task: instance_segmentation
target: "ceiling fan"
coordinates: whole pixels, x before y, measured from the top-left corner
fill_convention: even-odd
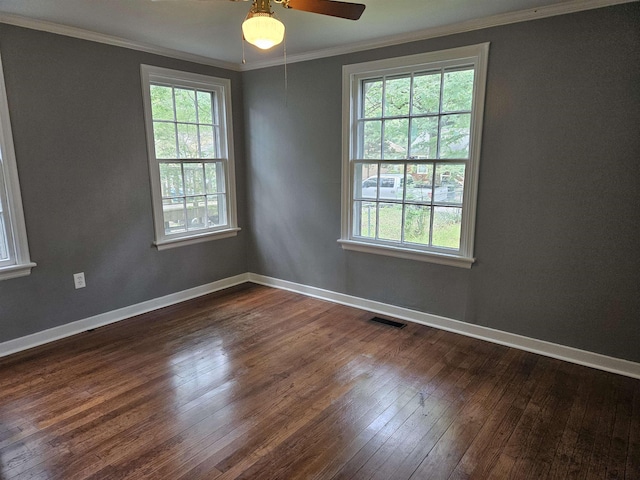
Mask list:
[[[271,9],[271,1],[286,8],[353,20],[358,20],[366,7],[363,4],[331,0],[252,0],[252,5],[242,25],[243,34],[246,41],[260,48],[265,50],[277,45],[283,41],[285,27],[278,19],[274,17],[274,13]],[[236,2],[241,0],[229,0]]]

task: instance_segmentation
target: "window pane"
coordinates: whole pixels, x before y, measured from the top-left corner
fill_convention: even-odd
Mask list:
[[[399,241],[401,240],[402,223],[402,212],[403,208],[401,204],[384,203],[380,203],[378,209],[379,238],[384,240]]]
[[[437,164],[436,169],[436,192],[435,201],[440,202],[462,204],[463,198],[463,190],[466,164],[447,164]]]
[[[408,173],[413,179],[413,182],[409,182],[407,186],[406,199],[411,201],[430,202],[432,197],[433,170],[434,170],[433,164],[414,164],[410,163],[407,165]]]
[[[354,231],[356,236],[359,236],[371,238],[375,238],[376,234],[376,202],[359,202],[354,202]]]
[[[448,72],[444,74],[443,97],[442,112],[458,111],[470,111],[472,107],[472,97],[473,91],[474,69],[460,71]]]
[[[410,158],[437,158],[438,123],[438,117],[421,117],[419,118],[413,118],[411,122],[411,143]]]
[[[217,156],[215,151],[214,136],[214,132],[213,127],[209,126],[205,126],[201,125],[199,128],[200,134],[200,158],[216,158]]]
[[[382,163],[380,166],[381,175],[398,175],[401,179],[404,175],[404,165],[401,163]]]
[[[457,249],[460,249],[460,237],[462,213],[462,209],[455,207],[437,207],[434,209],[433,230],[433,238],[432,242],[434,246]]]
[[[199,158],[198,145],[198,129],[197,125],[191,124],[177,124],[178,134],[178,140],[179,158],[184,159],[192,159]]]
[[[184,173],[185,189],[186,195],[197,195],[205,193],[204,176],[204,167],[202,163],[184,163]]]
[[[216,195],[218,204],[219,220],[218,225],[228,225],[228,220],[226,215],[227,211],[227,197],[223,194]]]
[[[182,122],[197,123],[195,95],[195,90],[176,88],[174,92],[175,97],[176,117],[177,122]]]
[[[366,198],[373,199],[377,198],[378,172],[378,165],[371,163],[360,163],[355,165],[354,186],[354,198]]]
[[[431,219],[431,207],[420,205],[406,205],[405,210],[404,237],[404,241],[417,244],[425,245],[429,245],[429,235]]]
[[[164,86],[151,85],[150,92],[152,107],[152,116],[153,120],[161,120],[174,121],[174,112],[173,103],[172,88]]]
[[[197,92],[198,110],[198,119],[199,123],[212,124],[212,99],[211,101],[212,94],[209,92],[202,92]]]
[[[428,114],[435,114],[439,113],[441,74],[437,73],[435,74],[425,74],[414,76],[413,88],[412,115]]]
[[[224,192],[224,176],[221,163],[217,162],[211,162],[209,163],[205,163],[204,168],[205,168],[206,188],[206,193],[213,193]]]
[[[153,122],[154,130],[154,139],[156,154],[156,158],[161,159],[173,159],[177,158],[176,145],[176,140],[175,127],[173,123],[159,122]]]
[[[363,81],[363,107],[362,118],[378,118],[382,116],[382,80],[375,80],[371,81]]]
[[[163,197],[172,197],[184,195],[182,172],[180,163],[160,163],[159,167],[160,171],[161,192]]]
[[[185,208],[184,199],[163,199],[163,214],[165,234],[172,234],[186,231],[185,224]]]
[[[387,79],[385,86],[385,92],[384,117],[394,116],[408,115],[410,107],[410,99],[411,77],[404,77]]]
[[[8,260],[9,256],[8,249],[8,245],[6,233],[6,228],[4,219],[4,215],[0,210],[0,260]],[[1,210],[1,204],[0,207]]]
[[[366,121],[361,124],[362,133],[359,135],[362,139],[361,150],[363,159],[382,159],[381,144],[381,138],[382,121]]]
[[[212,100],[213,104],[212,105],[213,117],[212,121],[213,125],[219,126],[221,122],[223,123],[227,120],[225,119],[221,120],[220,115],[219,106],[220,102],[218,94],[214,92],[212,92]]]
[[[221,223],[220,212],[220,203],[217,195],[209,195],[206,197],[207,205],[207,213],[208,227],[212,227],[220,225],[225,223],[223,220]]]
[[[385,136],[383,158],[386,159],[403,159],[408,157],[409,122],[409,119],[394,119],[384,121],[384,134]]]
[[[457,115],[447,115],[441,117],[440,152],[440,158],[449,158],[453,159],[458,158],[464,159],[469,158],[469,147],[471,114],[459,114]]]
[[[380,168],[379,187],[379,198],[382,199],[402,201],[404,192],[404,164],[382,164]],[[409,177],[410,182],[413,182],[413,178]]]
[[[195,230],[205,228],[206,214],[206,205],[204,196],[196,196],[194,197],[187,197],[186,201],[187,213],[187,222],[188,230]]]

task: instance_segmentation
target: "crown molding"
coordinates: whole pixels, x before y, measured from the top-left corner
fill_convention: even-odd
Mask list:
[[[571,0],[563,3],[502,14],[439,27],[431,28],[409,33],[391,36],[379,39],[354,43],[344,46],[320,50],[297,55],[288,55],[286,60],[288,64],[347,54],[440,37],[493,27],[535,20],[627,3],[634,3],[640,0]],[[245,71],[266,68],[285,64],[283,59],[279,58],[239,66],[240,71]]]
[[[227,62],[185,52],[162,47],[95,32],[78,28],[11,14],[0,13],[0,23],[76,38],[114,46],[121,47],[191,62],[225,69],[235,71],[240,71],[240,65],[235,63]]]
[[[391,46],[472,31],[487,28],[517,23],[628,3],[634,3],[640,0],[570,0],[563,3],[496,15],[484,18],[392,36],[374,40],[352,43],[345,46],[318,50],[301,54],[287,56],[286,63],[295,63]],[[286,62],[281,58],[266,60],[248,64],[233,63],[162,47],[152,45],[82,29],[16,15],[0,13],[0,23],[12,25],[76,38],[135,50],[234,71],[247,71],[282,65]]]

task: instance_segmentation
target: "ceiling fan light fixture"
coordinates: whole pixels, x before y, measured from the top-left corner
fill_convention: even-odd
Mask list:
[[[242,29],[245,40],[261,49],[266,50],[281,43],[284,37],[285,28],[284,24],[274,17],[272,13],[262,12],[249,12],[242,25]]]

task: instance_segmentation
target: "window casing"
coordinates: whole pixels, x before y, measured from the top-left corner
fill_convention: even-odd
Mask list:
[[[156,246],[161,249],[236,235],[238,231],[236,213],[230,86],[229,80],[143,65],[141,69],[153,205]]]
[[[37,265],[30,260],[24,217],[14,149],[2,63],[0,59],[0,280],[29,275],[32,268]]]
[[[342,247],[348,249],[470,268],[473,262],[473,245],[482,122],[488,51],[488,43],[449,50],[344,66],[343,71],[343,148]]]

